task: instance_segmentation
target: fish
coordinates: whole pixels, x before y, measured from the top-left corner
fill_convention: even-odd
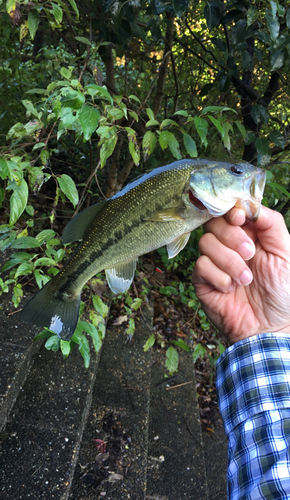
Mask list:
[[[31,324],[45,327],[54,332],[63,340],[69,341],[77,326],[82,289],[88,280],[101,271],[105,270],[107,283],[114,294],[123,293],[129,288],[133,280],[138,257],[166,245],[169,259],[175,257],[186,245],[192,231],[212,218],[224,215],[238,202],[245,212],[248,219],[254,221],[258,217],[265,184],[265,171],[243,161],[218,161],[203,159],[184,159],[155,169],[132,182],[119,192],[110,198],[87,208],[72,218],[65,228],[62,239],[64,244],[82,240],[80,246],[64,267],[31,298],[21,311],[21,319]]]

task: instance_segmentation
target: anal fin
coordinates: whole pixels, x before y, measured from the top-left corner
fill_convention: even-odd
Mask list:
[[[124,293],[130,286],[133,280],[136,268],[136,264],[137,260],[134,259],[129,261],[121,263],[117,265],[112,268],[105,270],[107,281],[110,288],[115,294],[120,293]]]
[[[191,234],[191,232],[187,233],[185,233],[177,238],[171,242],[167,244],[168,258],[170,259],[176,256],[186,245],[188,241]]]

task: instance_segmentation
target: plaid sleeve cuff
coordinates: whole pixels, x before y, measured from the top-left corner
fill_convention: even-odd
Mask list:
[[[258,413],[271,410],[290,408],[290,331],[289,334],[283,333],[264,333],[241,341],[228,348],[219,359],[217,363],[217,377],[216,384],[218,395],[220,411],[224,422],[225,430],[228,435],[234,428],[247,419],[252,417]]]

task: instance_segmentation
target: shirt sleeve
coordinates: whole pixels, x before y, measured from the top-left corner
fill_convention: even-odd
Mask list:
[[[217,377],[216,384],[220,410],[228,440],[228,500],[285,500],[290,499],[290,333],[264,333],[239,342],[227,349],[219,359],[217,363]]]

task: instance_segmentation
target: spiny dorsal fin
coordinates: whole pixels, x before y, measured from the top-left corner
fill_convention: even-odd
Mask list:
[[[124,293],[130,286],[133,280],[136,267],[136,259],[118,264],[112,268],[105,270],[106,274],[107,281],[109,286],[114,293]]]
[[[186,245],[188,241],[191,234],[191,232],[182,235],[171,242],[167,244],[168,258],[170,259],[176,256]]]
[[[170,221],[183,220],[184,218],[184,213],[185,207],[172,207],[156,212],[155,212],[144,218],[144,220],[148,220],[160,222],[166,222]]]
[[[62,239],[63,243],[70,243],[79,240],[83,239],[85,232],[93,220],[104,205],[106,201],[93,205],[87,208],[81,212],[71,219],[64,229]]]

